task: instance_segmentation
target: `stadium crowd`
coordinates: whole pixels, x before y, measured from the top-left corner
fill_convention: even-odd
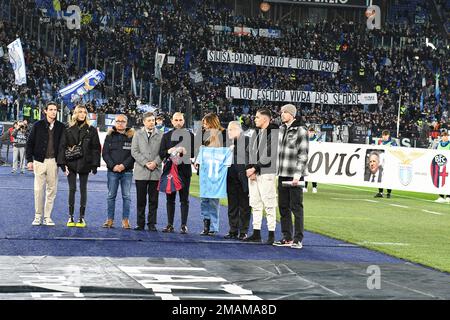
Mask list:
[[[233,15],[232,10],[219,1],[191,1],[173,0],[147,1],[78,1],[83,14],[81,30],[68,30],[65,24],[53,17],[47,29],[57,38],[53,54],[48,45],[44,51],[42,36],[39,43],[35,34],[22,26],[22,19],[3,19],[0,25],[0,42],[3,48],[18,36],[22,39],[26,57],[28,84],[17,89],[13,84],[13,75],[8,62],[4,60],[0,66],[2,73],[9,75],[0,79],[1,95],[4,99],[0,106],[0,120],[13,120],[19,108],[27,104],[34,108],[56,98],[58,89],[76,79],[93,66],[109,66],[111,61],[122,67],[125,84],[131,82],[131,69],[135,68],[136,78],[163,87],[164,93],[175,97],[173,110],[186,111],[186,101],[192,103],[193,116],[197,121],[208,112],[217,112],[222,120],[228,122],[242,115],[251,114],[262,105],[278,111],[281,104],[264,104],[242,100],[229,100],[225,98],[225,86],[232,86],[330,92],[377,92],[379,101],[378,107],[324,106],[301,104],[302,113],[309,123],[354,124],[395,129],[400,88],[408,88],[402,95],[400,130],[421,130],[425,125],[432,129],[437,125],[444,129],[448,122],[449,76],[448,47],[441,46],[436,51],[420,42],[420,38],[442,39],[438,26],[428,19],[424,24],[418,24],[406,13],[400,12],[380,30],[368,31],[365,25],[350,22],[326,21],[317,24],[301,23],[287,19],[278,23],[262,18],[252,18]],[[339,73],[314,72],[310,71],[215,63],[207,61],[206,54],[207,49],[316,59],[339,62]],[[137,100],[147,100],[129,93],[130,85],[121,85],[120,72],[116,71],[114,88],[108,90],[111,80],[97,86],[96,90],[102,98],[93,98],[89,105],[90,111],[105,112],[121,111],[138,119]],[[232,32],[213,32],[210,25],[237,26],[280,29],[282,38],[271,38],[237,35]],[[162,68],[162,79],[154,79],[154,53],[158,51],[177,58],[175,64],[165,63]],[[15,14],[38,14],[37,7],[45,7],[46,1],[30,1],[13,3]],[[435,74],[440,73],[440,96],[437,102],[435,91]],[[202,75],[202,82],[193,82],[190,73],[194,70]],[[78,38],[81,58],[79,69],[75,57]],[[63,48],[58,45],[60,41],[72,44]],[[418,1],[425,9],[430,5],[425,1]],[[60,1],[62,11],[67,7],[66,1]],[[392,47],[389,42],[391,37],[395,43]],[[169,112],[166,105],[162,111]],[[421,108],[422,91],[424,98]]]

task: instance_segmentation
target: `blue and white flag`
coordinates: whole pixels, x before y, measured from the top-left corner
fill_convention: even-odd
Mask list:
[[[96,70],[91,70],[91,71],[81,77],[81,78],[58,91],[59,94],[70,106],[77,101],[81,100],[82,96],[91,90],[99,83],[105,79],[105,75],[103,72]]]
[[[422,112],[424,108],[424,92],[422,91],[420,99],[420,111]]]
[[[10,44],[8,46],[9,59],[15,74],[15,84],[18,85],[26,84],[26,73],[24,56],[20,38],[18,38]]]
[[[441,93],[440,91],[439,82],[440,74],[438,73],[436,73],[435,91],[435,94],[436,102],[439,103]]]
[[[146,104],[142,104],[138,106],[137,105],[137,110],[141,112],[155,112],[157,108],[153,106]]]

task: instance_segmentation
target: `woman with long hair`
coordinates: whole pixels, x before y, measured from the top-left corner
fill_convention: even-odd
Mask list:
[[[220,192],[212,191],[217,185],[215,178],[210,175],[219,171],[218,167],[213,168],[213,164],[210,163],[212,159],[206,160],[200,149],[200,151],[196,163],[197,163],[196,167],[200,176],[201,213],[203,217],[204,229],[200,235],[215,235],[219,230],[219,202],[221,197]],[[226,134],[225,129],[221,126],[220,121],[217,115],[213,113],[208,113],[202,120],[202,147],[209,148],[220,148],[226,146]],[[207,197],[201,195],[205,193],[212,195]],[[205,170],[199,170],[200,166],[203,166]],[[212,197],[215,193],[217,194],[213,197]],[[218,163],[214,165],[220,165]],[[224,190],[216,190],[220,191]]]
[[[85,212],[87,200],[87,185],[89,173],[96,174],[98,166],[100,168],[100,159],[101,147],[97,130],[95,127],[91,126],[86,107],[82,105],[77,105],[74,109],[73,114],[69,122],[69,126],[64,132],[60,146],[60,151],[58,157],[58,164],[64,171],[68,179],[69,187],[69,197],[68,201],[69,209],[69,219],[67,223],[67,227],[86,227],[85,216]],[[80,191],[80,204],[79,219],[76,224],[74,220],[74,211],[77,173],[79,177]],[[74,155],[70,155],[67,150],[74,150],[78,148],[82,150]]]

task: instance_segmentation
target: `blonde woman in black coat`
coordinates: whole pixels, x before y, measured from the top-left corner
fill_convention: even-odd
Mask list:
[[[98,133],[96,128],[91,126],[88,116],[86,107],[82,105],[77,105],[74,110],[72,117],[69,123],[69,127],[64,132],[60,146],[60,151],[58,157],[58,164],[63,170],[68,178],[69,188],[69,219],[67,225],[69,227],[86,227],[85,217],[85,213],[87,198],[87,185],[89,173],[96,174],[98,166],[100,168],[100,161],[101,147]],[[74,209],[77,174],[79,175],[80,187],[80,205],[79,220],[75,224],[74,215]],[[80,144],[82,150],[81,155],[78,159],[70,160],[66,158],[66,150]]]

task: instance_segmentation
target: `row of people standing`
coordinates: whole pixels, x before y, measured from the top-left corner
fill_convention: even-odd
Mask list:
[[[200,144],[206,147],[215,147],[228,138],[236,145],[245,143],[245,159],[236,159],[242,155],[234,152],[230,169],[227,173],[230,230],[226,237],[261,243],[261,228],[264,209],[266,213],[269,232],[268,244],[301,248],[303,236],[303,217],[302,188],[298,188],[300,179],[304,176],[308,150],[308,138],[305,130],[296,119],[296,108],[292,105],[286,105],[281,110],[282,125],[280,129],[271,122],[272,116],[269,109],[258,109],[255,118],[256,129],[250,138],[245,137],[238,122],[229,123],[228,137],[216,114],[209,114],[204,117]],[[143,115],[144,127],[136,132],[126,126],[126,115],[116,115],[116,125],[107,135],[102,153],[108,168],[108,217],[103,227],[114,227],[115,198],[120,184],[122,190],[123,204],[122,227],[131,228],[129,221],[131,197],[130,190],[133,176],[136,182],[137,202],[137,230],[144,230],[146,224],[149,231],[156,231],[159,187],[161,183],[162,163],[166,163],[175,154],[183,160],[177,167],[182,187],[166,194],[168,224],[162,232],[173,232],[176,190],[180,194],[181,212],[181,233],[187,233],[187,221],[189,209],[189,189],[192,172],[191,160],[198,152],[194,147],[194,135],[184,127],[184,116],[180,113],[175,113],[172,119],[174,129],[164,134],[155,128],[155,117],[151,112]],[[44,111],[47,117],[35,125],[27,142],[27,157],[30,169],[35,171],[35,225],[41,224],[42,214],[46,225],[54,225],[50,218],[57,186],[57,166],[61,168],[69,178],[69,217],[68,226],[85,226],[86,188],[89,173],[95,174],[100,164],[100,145],[97,130],[89,125],[86,107],[80,106],[75,107],[69,129],[56,120],[57,105],[49,102]],[[204,220],[203,235],[212,235],[218,232],[218,199],[203,197],[201,209]],[[74,222],[74,199],[77,173],[80,178],[80,216],[77,223]],[[274,241],[277,205],[280,209],[283,238],[279,241]],[[81,157],[69,160],[67,150],[80,146]],[[253,212],[253,235],[247,237],[250,214],[250,207]],[[47,189],[47,200],[44,207],[43,194],[45,182]],[[278,175],[278,203],[277,201],[276,179]],[[292,223],[292,212],[295,218],[294,229]],[[144,214],[148,203],[147,220]]]
[[[227,173],[227,193],[229,204],[228,210],[230,229],[227,238],[238,238],[245,241],[258,243],[262,242],[261,231],[264,211],[265,210],[269,235],[265,243],[278,246],[287,246],[298,249],[302,248],[303,232],[303,190],[300,186],[300,180],[305,174],[309,143],[306,130],[296,118],[296,107],[289,104],[282,107],[281,112],[281,118],[283,123],[280,127],[272,123],[272,112],[265,108],[259,109],[255,116],[255,124],[256,128],[248,139],[243,134],[239,122],[230,122],[228,128],[228,137],[234,147],[233,161]],[[224,131],[216,114],[209,114],[203,120],[202,146],[214,148],[221,145],[215,141],[221,140],[225,142]],[[218,223],[218,205],[220,196],[214,197],[203,197],[200,189],[202,200],[202,213],[204,220],[204,230],[201,234],[215,234]],[[206,170],[201,170],[205,159],[197,160],[195,164],[200,163],[200,185],[204,185],[207,190],[214,190],[221,182],[210,178],[216,170],[216,177],[220,177],[220,167],[211,166]],[[277,206],[280,212],[282,239],[275,241],[276,216]],[[253,216],[253,234],[247,237],[248,226],[250,219],[250,211]],[[245,145],[245,153],[239,153],[241,145]],[[291,220],[294,214],[294,226]],[[278,193],[276,186],[278,176]],[[221,159],[217,157],[212,160]]]

